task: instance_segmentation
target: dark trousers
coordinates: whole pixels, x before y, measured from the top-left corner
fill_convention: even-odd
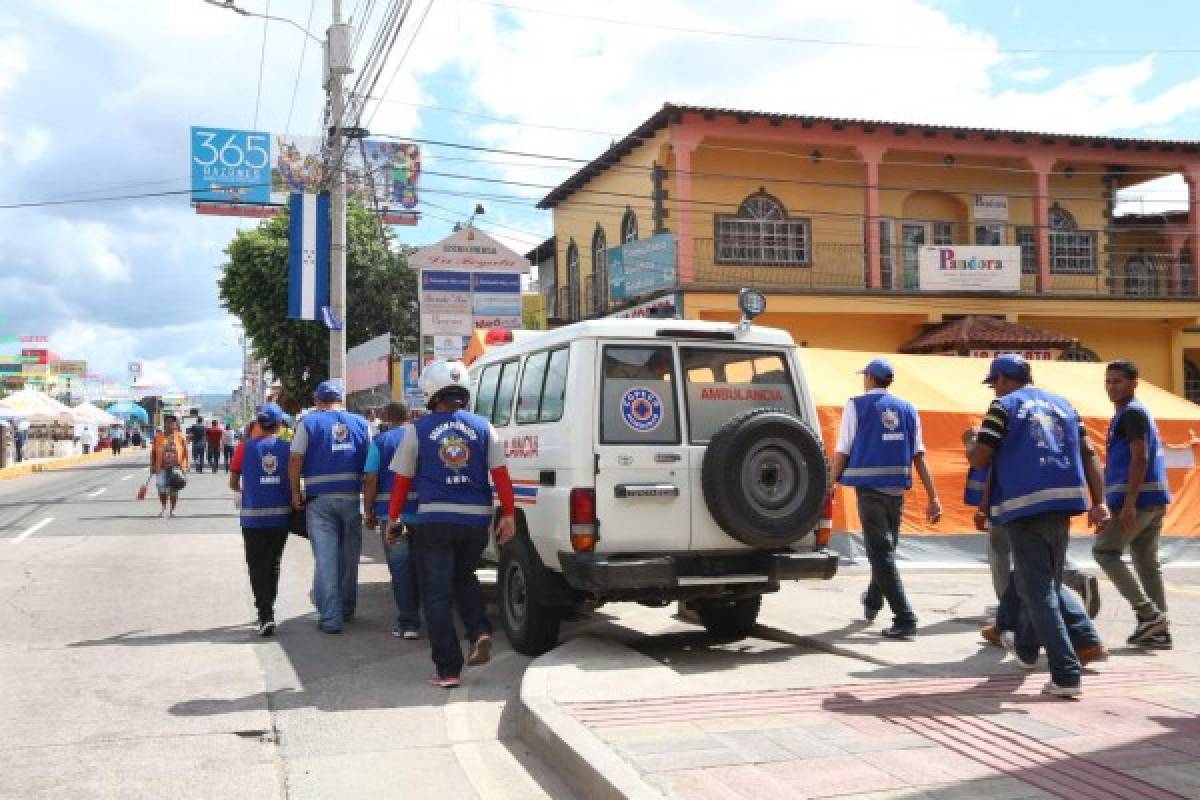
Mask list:
[[[225,471],[228,473],[230,471],[232,458],[235,451],[235,447],[230,445],[223,446],[223,451]]]
[[[82,454],[90,454],[91,450],[91,445],[87,444],[82,444]]]
[[[192,448],[192,455],[193,463],[198,473],[202,472],[205,454],[205,443],[193,443]]]
[[[1015,567],[1013,582],[1022,603],[1016,633],[1016,646],[1023,659],[1033,659],[1041,647],[1045,648],[1052,677],[1059,686],[1076,686],[1080,685],[1082,668],[1075,652],[1061,606],[1063,569],[1069,536],[1070,517],[1063,513],[1045,513],[1017,519],[1007,524]]]
[[[1059,600],[1059,609],[1067,629],[1069,638],[1077,651],[1081,647],[1102,643],[1086,611],[1079,595],[1066,585],[1061,585],[1058,590]],[[996,627],[1002,631],[1010,631],[1015,633],[1019,630],[1022,605],[1015,582],[1010,576],[1005,592],[1001,597],[996,613]]]
[[[289,533],[287,527],[279,528],[242,528],[246,563],[260,623],[274,619],[274,604],[276,599],[280,572],[281,560]]]
[[[483,597],[475,572],[489,537],[488,528],[448,524],[426,524],[415,526],[412,541],[417,553],[421,596],[433,660],[439,677],[458,677],[462,670],[464,661],[451,610],[456,607],[468,641],[474,642],[479,636],[492,630],[485,613]]]
[[[899,531],[904,501],[903,495],[891,495],[867,487],[856,487],[858,510],[863,529],[865,547],[871,570],[871,580],[863,603],[868,609],[879,610],[886,599],[894,617],[894,624],[902,628],[914,628],[918,620],[907,600],[896,563],[895,552],[898,545]]]
[[[221,453],[218,447],[207,447],[207,461],[214,473],[218,471]]]
[[[113,455],[119,455],[123,446],[123,442],[114,439],[110,441],[110,445]]]

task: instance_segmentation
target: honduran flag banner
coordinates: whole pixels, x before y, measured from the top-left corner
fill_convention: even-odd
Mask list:
[[[330,206],[328,193],[292,193],[289,198],[290,223],[289,242],[288,319],[321,320],[322,308],[329,305],[330,279],[329,265],[330,253]]]

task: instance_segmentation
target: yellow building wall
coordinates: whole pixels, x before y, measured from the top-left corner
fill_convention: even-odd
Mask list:
[[[1023,323],[1077,338],[1080,345],[1094,351],[1104,362],[1124,358],[1134,361],[1139,367],[1142,376],[1151,382],[1178,393],[1182,391],[1182,386],[1175,387],[1172,354],[1172,341],[1175,331],[1169,324],[1159,320],[1117,320],[1101,318],[1086,319],[1078,318],[1030,316],[1019,319]]]
[[[798,344],[802,346],[884,353],[894,353],[901,344],[914,338],[920,331],[922,320],[918,318],[844,314],[825,314],[815,313],[801,314],[768,312],[755,320],[755,324],[787,330]],[[701,311],[687,317],[709,321],[736,322],[741,318],[737,312]]]

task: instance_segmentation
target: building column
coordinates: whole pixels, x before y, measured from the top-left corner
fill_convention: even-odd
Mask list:
[[[674,197],[669,206],[676,219],[673,227],[677,234],[677,259],[678,281],[681,285],[693,283],[696,277],[695,250],[695,240],[696,232],[695,217],[697,210],[693,204],[693,156],[698,144],[698,137],[685,137],[672,130],[672,142],[674,153]],[[715,240],[713,252],[715,261]]]
[[[1184,176],[1189,192],[1188,205],[1187,236],[1190,244],[1192,279],[1194,291],[1200,292],[1200,170],[1188,170]]]
[[[1030,158],[1029,162],[1034,174],[1035,182],[1033,199],[1035,235],[1038,269],[1036,287],[1038,292],[1047,292],[1051,287],[1051,265],[1049,218],[1049,177],[1055,161],[1051,158],[1037,159]]]
[[[880,212],[879,169],[884,152],[883,148],[873,148],[869,149],[860,147],[859,152],[864,162],[865,168],[864,225],[866,289],[882,289],[882,265],[880,232],[879,228]]]

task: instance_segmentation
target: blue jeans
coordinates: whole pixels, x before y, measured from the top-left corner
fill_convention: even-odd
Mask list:
[[[896,564],[895,552],[898,545],[899,529],[904,500],[903,495],[891,495],[870,488],[856,487],[856,494],[867,557],[871,567],[871,579],[864,601],[865,608],[878,611],[886,598],[894,617],[894,624],[900,628],[911,629],[917,626],[917,618],[907,599]]]
[[[1078,594],[1066,586],[1059,586],[1059,609],[1067,628],[1069,637],[1076,650],[1081,647],[1102,643],[1086,611]],[[1002,631],[1018,632],[1022,605],[1015,583],[1010,576],[1007,582],[1007,587],[999,602],[996,613],[996,627]]]
[[[359,497],[341,497],[319,496],[310,499],[307,504],[306,521],[314,558],[314,572],[313,589],[321,628],[325,630],[340,630],[344,622],[353,616],[356,606],[358,569],[362,543],[362,520]]]
[[[394,545],[389,545],[384,536],[383,545],[390,575],[392,588],[397,610],[397,623],[401,630],[418,630],[420,626],[419,613],[418,578],[411,538],[400,538]]]
[[[1075,653],[1062,609],[1062,578],[1069,533],[1070,516],[1062,513],[1044,513],[1016,519],[1007,524],[1015,567],[1013,579],[1021,604],[1016,632],[1016,647],[1022,658],[1028,660],[1036,656],[1040,646],[1045,648],[1052,678],[1060,686],[1080,686],[1082,667]]]
[[[474,642],[480,635],[491,632],[492,628],[486,616],[482,594],[475,572],[489,537],[488,529],[483,527],[443,524],[416,525],[413,537],[420,574],[420,591],[433,660],[439,677],[458,677],[462,671],[464,658],[452,616],[452,607],[456,607],[468,641]]]

